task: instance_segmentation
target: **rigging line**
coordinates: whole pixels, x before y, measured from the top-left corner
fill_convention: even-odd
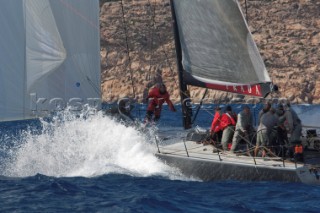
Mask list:
[[[213,117],[214,117],[214,114],[209,111],[208,109],[204,108],[203,110],[207,112],[207,113]]]
[[[165,49],[162,45],[161,48],[161,49],[165,56],[166,60],[166,61],[168,64],[171,74],[173,75],[174,72],[171,64],[169,60],[169,58]],[[155,10],[156,12],[156,8],[154,5],[154,11],[153,24],[153,28],[155,28],[155,21],[156,15]],[[158,35],[158,40],[161,41],[163,41],[160,35],[156,33],[157,37]],[[178,86],[178,84],[175,78],[174,77],[174,81],[177,88]],[[154,4],[155,6],[156,1],[153,2],[155,2]],[[165,7],[164,5],[163,7]]]
[[[166,61],[168,65],[175,84],[175,86],[179,88],[179,85],[177,81],[174,76],[174,71],[172,67],[172,64],[171,64],[167,53],[164,47],[162,46],[161,45],[161,49],[165,57]],[[154,5],[154,11],[153,24],[153,28],[157,27],[155,25],[155,19],[156,15],[155,10],[156,12],[156,8]],[[158,38],[158,40],[159,40],[161,44],[162,42],[160,41],[164,41],[163,40],[159,34],[155,33]],[[180,92],[180,93],[188,97],[191,96],[185,92],[181,91]],[[154,2],[156,2],[155,0]],[[164,5],[163,7],[165,7]],[[150,0],[149,1],[150,3]],[[155,6],[155,3],[154,4]]]
[[[192,125],[196,119],[200,109],[203,103],[203,99],[204,99],[208,91],[208,89],[206,89],[204,94],[201,100],[196,112],[191,122]]]
[[[246,18],[247,24],[249,20],[248,19],[248,15],[247,4],[247,0],[245,0],[245,6],[246,14]]]
[[[153,14],[152,19],[152,42],[154,38],[154,35],[156,34],[158,37],[159,41],[162,41],[161,36],[159,35],[160,34],[154,33],[155,28],[156,30],[156,24],[155,20],[156,16],[156,0],[154,0]],[[161,45],[162,49],[161,47],[163,53],[164,53],[166,60],[167,64],[168,63],[170,71],[171,71],[172,74],[173,72],[173,70],[170,63],[166,52],[164,47],[162,46]],[[151,6],[150,0],[148,0],[148,1]],[[176,82],[174,78],[175,84]],[[155,74],[159,75],[158,73]]]
[[[131,61],[129,49],[128,39],[128,35],[126,22],[125,18],[124,9],[123,0],[120,1],[122,13],[122,20],[124,28],[125,36],[126,46],[126,50],[128,58],[129,69],[131,81],[131,84],[134,98],[136,97],[134,84],[133,79],[133,73],[131,69]]]
[[[150,69],[149,67],[149,72],[151,71],[152,63],[154,53],[153,49],[154,35],[155,19],[155,12],[156,2],[154,1],[153,11],[152,11],[151,16],[151,30],[150,35],[151,39],[150,44],[150,58],[149,63]],[[150,10],[152,10],[152,9],[152,5],[150,0],[148,0],[148,2],[150,6]]]
[[[153,15],[152,19],[153,23],[153,27],[152,25],[153,28],[152,39],[154,39],[154,36],[156,28],[156,20],[155,22],[156,14],[156,0],[154,0]],[[155,76],[160,76],[162,80],[162,77],[159,72],[158,73],[159,67],[158,65],[158,70],[156,70],[155,74],[157,75]],[[161,66],[160,66],[161,69],[163,67]],[[162,62],[161,63],[162,65]],[[162,72],[161,73],[162,75]]]
[[[98,31],[100,31],[100,27],[97,25],[96,25],[95,21],[90,20],[90,18],[86,16],[81,11],[74,7],[69,3],[66,2],[66,0],[60,0],[61,4],[65,5],[63,6],[65,7],[69,10],[76,15],[82,20],[88,24],[93,28]]]
[[[247,141],[245,138],[240,135],[241,138],[250,145],[254,147],[256,147],[256,144],[253,144],[253,139],[256,138],[257,138],[257,134],[263,130],[265,129],[260,129],[262,130],[256,131],[254,135],[252,135],[252,137],[251,141]],[[274,157],[277,156],[277,155],[265,146],[258,146],[260,147],[266,150],[264,151],[267,151],[267,154],[273,155]],[[274,146],[269,146],[272,147]]]
[[[174,71],[171,64],[167,53],[164,47],[162,46],[161,45],[161,49],[164,54],[166,61],[168,65],[175,84],[175,86],[179,88],[179,84],[175,78],[174,75]],[[185,92],[180,90],[180,94],[182,94],[188,97],[190,97],[190,95],[189,94]],[[155,34],[158,36],[158,40],[160,41],[164,41],[163,40],[159,34]],[[155,14],[154,16],[154,20],[153,18],[154,24],[155,22]],[[155,7],[154,10],[155,12]],[[163,7],[165,7],[164,5]],[[154,25],[155,28],[155,24]]]
[[[101,88],[97,88],[99,87],[95,85],[93,81],[89,78],[90,77],[86,75],[86,77],[85,75],[86,79],[89,83],[94,89],[98,95],[101,95]]]
[[[248,144],[254,147],[255,147],[255,143],[254,145],[252,141],[255,137],[254,136],[258,134],[257,133],[260,131],[256,132],[253,136],[251,140],[251,141],[246,139],[245,137],[240,134],[239,133],[240,138],[246,142]],[[268,152],[266,153],[273,155],[273,156],[277,156],[276,154],[271,151],[271,150],[264,146],[260,146],[263,148]],[[234,133],[238,130],[234,129],[234,131],[232,128],[233,133]],[[213,114],[211,113],[208,111],[209,114]],[[217,119],[220,121],[221,121],[221,119]],[[208,110],[206,109],[205,109],[206,111]]]
[[[175,84],[175,86],[179,88],[179,85],[176,80],[174,76],[173,77],[174,73],[174,72],[171,64],[167,53],[164,47],[162,46],[161,45],[161,49],[165,57],[166,61],[168,65]],[[156,14],[156,0],[154,2],[153,18],[153,22],[152,27],[153,25],[153,30],[155,30],[156,26],[155,22]],[[159,34],[155,33],[153,35],[155,34],[158,38],[161,44],[161,40],[162,42],[163,40]],[[186,93],[182,91],[179,92],[185,95],[185,96],[189,97],[190,96]],[[149,0],[148,0],[149,2],[151,1]],[[164,5],[163,7],[165,7]]]
[[[162,49],[161,47],[163,53],[164,53],[167,63],[168,63],[171,74],[174,75],[174,72],[171,64],[167,53],[164,47],[162,46],[161,45]],[[176,85],[177,87],[178,85],[178,84],[175,78],[174,77],[174,81]],[[159,34],[158,37],[159,41],[162,41],[161,37]]]
[[[82,76],[85,77],[85,78],[95,91],[98,94],[96,95],[101,95],[101,88],[100,88],[92,81],[90,77],[83,72],[81,68],[79,62],[78,64],[75,58],[72,58],[72,60],[75,66],[79,68],[77,69]]]

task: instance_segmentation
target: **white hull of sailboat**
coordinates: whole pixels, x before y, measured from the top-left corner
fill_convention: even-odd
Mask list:
[[[155,153],[157,157],[169,165],[178,168],[186,176],[194,178],[198,178],[205,181],[218,180],[234,180],[257,181],[273,181],[296,182],[300,182],[308,184],[320,184],[320,169],[318,168],[292,162],[283,161],[279,158],[270,158],[268,159],[256,158],[245,156],[239,156],[232,154],[213,153],[213,147],[209,145],[205,146],[196,143],[192,141],[187,141],[164,146],[159,149],[160,153]]]

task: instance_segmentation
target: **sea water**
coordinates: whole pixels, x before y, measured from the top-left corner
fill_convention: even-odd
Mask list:
[[[225,181],[207,182],[183,176],[178,169],[167,166],[155,157],[156,147],[152,132],[142,132],[132,127],[128,127],[100,113],[93,115],[84,114],[76,117],[64,112],[50,121],[43,120],[23,122],[14,122],[1,124],[0,131],[0,212],[70,212],[74,211],[87,212],[320,212],[320,187],[306,185],[298,183]],[[318,125],[320,106],[299,105],[294,108],[307,125]],[[178,112],[173,113],[164,108],[162,118],[157,128],[168,128],[178,126],[182,123],[178,105]],[[204,128],[208,128],[212,119],[214,105],[205,105],[200,111],[196,124]],[[145,105],[137,105],[134,114],[138,119],[142,120],[145,112]],[[252,112],[256,115],[261,108],[252,105]],[[235,111],[241,111],[242,105],[233,105]]]

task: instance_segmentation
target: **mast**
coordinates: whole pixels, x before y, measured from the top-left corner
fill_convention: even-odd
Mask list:
[[[174,0],[170,0],[171,9],[173,24],[174,37],[176,54],[177,66],[179,82],[180,98],[182,110],[183,118],[183,126],[186,130],[192,127],[191,118],[192,114],[192,110],[190,107],[191,101],[189,96],[190,96],[189,92],[187,89],[187,84],[184,82],[183,77],[182,55],[182,53],[179,34],[177,21],[174,6]]]

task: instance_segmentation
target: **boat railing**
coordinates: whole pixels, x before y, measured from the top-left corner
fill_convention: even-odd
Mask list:
[[[320,131],[320,127],[310,126],[303,126],[303,131],[302,142],[303,148],[311,146],[320,153],[320,139],[319,135]],[[284,152],[286,145],[281,145],[277,146],[280,150],[277,154],[270,158],[269,159],[271,160],[282,161],[282,166],[286,168],[286,163],[288,162],[285,157],[285,153]],[[183,141],[183,148],[185,153],[187,157],[194,157],[193,152],[194,151],[187,147],[186,140],[186,138],[181,138]],[[221,161],[225,158],[230,156],[222,154],[221,150],[217,149],[216,153],[211,153],[207,155],[210,155],[214,154],[218,155],[219,161]],[[249,154],[247,156],[252,158],[254,165],[257,165],[257,159],[261,159],[258,157],[253,156],[255,155]],[[162,146],[161,148],[160,144],[160,140],[156,137],[156,143],[158,151],[158,153],[161,153]],[[165,152],[165,154],[177,154],[175,155],[181,154],[181,149],[179,150],[172,150],[172,152],[168,153]],[[292,158],[294,159],[290,159],[290,162],[295,164],[296,168],[299,163],[296,158]],[[305,163],[308,164],[306,160],[311,160],[309,159],[313,156],[306,156],[304,160]],[[203,152],[203,158],[211,160],[209,156],[207,157]],[[166,145],[165,149],[166,151],[171,150]],[[268,147],[268,149],[271,148],[271,149],[276,147],[274,147]],[[263,158],[267,160],[268,160],[268,157]],[[320,158],[319,154],[316,158]],[[270,151],[269,149],[270,153],[273,153]],[[203,146],[203,144],[200,145]]]
[[[158,153],[160,153],[159,142],[159,140],[157,136],[155,134],[155,140],[158,151]]]
[[[183,149],[176,149],[167,147],[164,147],[160,146],[159,140],[156,136],[156,144],[158,152],[158,153],[174,155],[179,155],[179,157],[182,153],[182,151],[184,151],[187,157],[197,158],[202,159],[209,160],[213,160],[209,156],[215,155],[215,153],[218,157],[219,161],[223,161],[223,159],[239,159],[239,156],[235,155],[225,155],[219,150],[218,149],[216,153],[209,152],[211,153],[200,153],[204,156],[202,157],[201,157],[193,155],[199,153],[194,151],[193,150],[203,146],[203,144],[198,144],[200,145],[192,148],[188,148],[186,144],[186,140],[183,140]],[[285,161],[280,157],[263,157],[265,158],[251,156],[253,161],[254,165],[258,165],[257,160],[259,159],[263,159],[267,162],[271,160],[282,161],[282,163],[283,167],[287,167],[285,165]],[[165,151],[161,151],[163,147],[164,148],[165,148]],[[237,160],[234,161],[237,162]],[[297,168],[297,163],[296,166]]]
[[[187,147],[185,141],[187,140],[183,139],[183,141],[186,153],[189,158],[189,155]]]

